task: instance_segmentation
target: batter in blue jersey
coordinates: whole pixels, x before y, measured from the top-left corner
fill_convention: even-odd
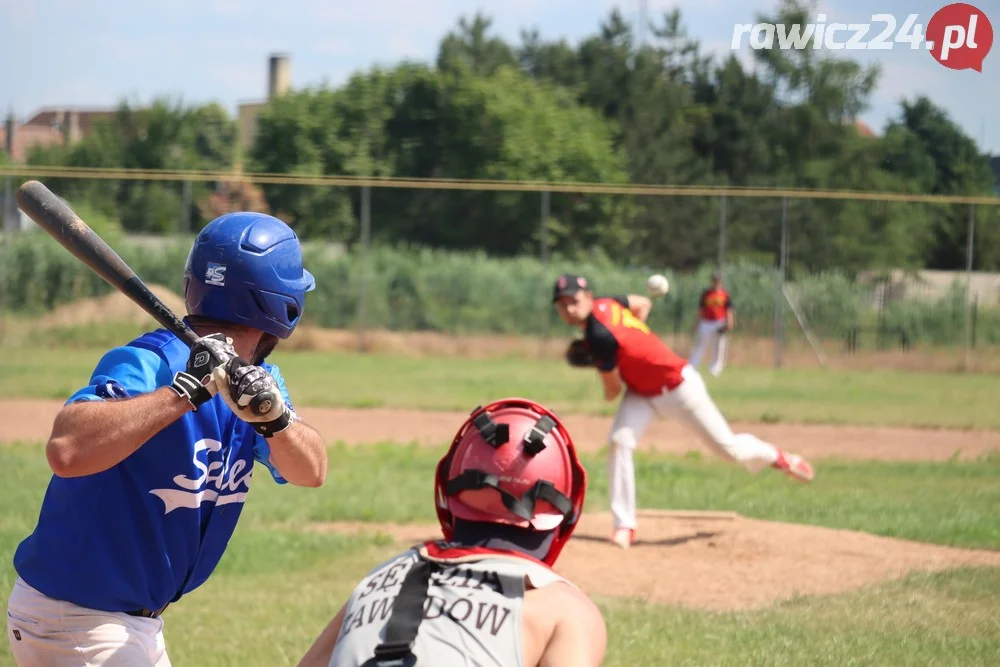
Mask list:
[[[190,348],[170,332],[157,329],[103,355],[87,385],[71,396],[56,419],[45,451],[54,474],[48,486],[35,530],[19,544],[13,560],[18,576],[8,602],[8,641],[18,666],[169,666],[162,633],[164,608],[205,582],[218,564],[234,531],[251,485],[256,462],[264,466],[277,483],[319,487],[326,477],[327,457],[322,437],[297,417],[278,367],[264,361],[279,341],[290,336],[302,316],[305,292],[314,289],[314,278],[303,268],[300,244],[291,229],[277,218],[255,213],[234,213],[212,220],[196,238],[187,262],[184,284],[189,323],[201,338]]]

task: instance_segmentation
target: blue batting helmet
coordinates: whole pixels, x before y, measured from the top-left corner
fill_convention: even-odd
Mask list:
[[[315,288],[315,279],[303,266],[302,253],[297,235],[286,223],[272,216],[251,212],[236,212],[220,216],[204,227],[195,239],[186,263],[184,282],[184,296],[189,314],[245,325],[285,339],[292,333],[304,312],[304,295]]]

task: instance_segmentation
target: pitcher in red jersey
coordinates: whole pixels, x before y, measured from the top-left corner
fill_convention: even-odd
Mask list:
[[[678,415],[691,425],[706,444],[723,458],[742,464],[753,474],[769,466],[802,481],[809,481],[814,477],[810,464],[800,456],[784,451],[750,434],[735,434],[710,396],[700,374],[653,333],[645,323],[653,304],[648,298],[637,295],[595,298],[590,285],[585,277],[567,274],[557,278],[553,292],[553,303],[564,322],[582,330],[602,383],[606,400],[613,401],[625,390],[609,435],[608,475],[613,525],[612,541],[625,548],[634,543],[637,524],[633,451],[654,416]]]

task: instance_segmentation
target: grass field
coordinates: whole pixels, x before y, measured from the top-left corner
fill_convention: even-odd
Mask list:
[[[1000,392],[1000,380],[997,376],[875,370],[868,372],[800,368],[783,370],[733,367],[718,380],[705,373],[712,394],[725,414],[734,420],[752,421],[991,429],[1000,429],[1000,411],[995,410],[995,398]],[[383,354],[360,355],[335,352],[278,352],[272,360],[280,366],[297,404],[351,407],[408,407],[438,410],[469,410],[469,396],[529,396],[563,412],[611,414],[615,406],[601,400],[599,383],[593,373],[568,367],[560,360],[514,358],[470,361],[458,358],[422,358]],[[87,381],[102,349],[55,349],[22,348],[0,360],[0,396],[64,399]]]
[[[434,522],[430,473],[442,450],[389,443],[374,447],[330,446],[330,476],[322,489],[279,488],[259,473],[241,524],[217,572],[207,584],[167,612],[166,636],[174,666],[292,666],[364,572],[402,547],[381,534],[347,535],[317,528],[337,520],[410,523]],[[623,598],[597,597],[609,628],[608,666],[681,665],[1000,665],[1000,567],[980,567],[921,574],[848,593],[794,599],[757,611],[708,612]],[[809,486],[791,484],[780,475],[749,476],[737,468],[697,454],[681,457],[639,452],[636,467],[639,505],[645,508],[733,510],[749,517],[871,532],[878,535],[957,547],[1000,550],[1000,454],[971,461],[895,463],[822,459],[822,474]],[[994,406],[1000,383],[996,376],[887,371],[855,372],[798,368],[781,370],[730,368],[720,379],[705,377],[721,409],[734,420],[900,426],[1000,429],[1000,413]],[[429,358],[285,351],[275,356],[298,404],[352,407],[401,407],[468,411],[471,396],[528,395],[564,412],[610,414],[615,405],[603,402],[593,374],[568,368],[558,360]],[[49,472],[39,443],[0,446],[0,466],[7,473],[0,508],[0,608],[13,583],[12,551],[34,525]],[[63,399],[85,382],[102,350],[22,347],[0,360],[0,397]],[[586,507],[594,512],[608,507],[604,457],[592,453],[584,458],[591,480]],[[5,643],[0,648],[0,667],[14,667]],[[684,577],[665,561],[662,572],[645,576]]]
[[[334,447],[330,449],[331,475],[320,490],[281,488],[260,477],[247,504],[244,518],[218,570],[210,582],[167,612],[166,635],[174,666],[292,666],[362,574],[401,547],[380,536],[354,536],[311,530],[317,523],[341,519],[408,522],[434,521],[428,472],[441,451],[390,444],[366,448]],[[761,611],[713,613],[616,598],[597,597],[609,627],[608,666],[677,665],[996,665],[1000,659],[1000,568],[968,568],[937,574],[921,574],[848,594],[798,598]],[[749,516],[848,528],[948,545],[1000,549],[1000,528],[994,514],[1000,503],[1000,456],[973,462],[912,464],[826,462],[823,476],[810,487],[790,485],[779,476],[752,478],[722,463],[691,458],[644,455],[637,466],[642,506],[731,509]],[[5,597],[12,584],[11,559],[15,546],[34,525],[48,472],[39,444],[0,447],[0,465],[8,474],[0,503],[0,587]],[[587,507],[603,510],[607,500],[603,458],[588,455],[584,460],[593,481]],[[0,652],[0,667],[13,667],[5,645]],[[662,576],[684,576],[665,567]],[[373,481],[381,493],[368,496]]]

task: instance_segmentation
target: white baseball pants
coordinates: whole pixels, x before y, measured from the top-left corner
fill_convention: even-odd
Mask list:
[[[18,667],[170,667],[164,643],[162,618],[152,619],[90,609],[47,597],[17,577],[8,601],[7,634],[11,652]]]
[[[699,320],[694,347],[688,361],[694,368],[699,366],[707,348],[712,347],[712,360],[710,366],[710,372],[717,377],[721,374],[725,367],[728,336],[718,331],[726,324],[726,319],[711,321],[713,320]]]
[[[633,452],[654,416],[667,417],[673,415],[683,418],[697,433],[708,447],[726,459],[741,464],[749,471],[755,474],[778,460],[778,448],[750,434],[735,434],[711,398],[701,376],[690,364],[681,371],[684,380],[678,387],[654,397],[645,397],[627,391],[619,406],[611,428],[608,456],[609,490],[614,529],[634,529],[636,525],[636,496]]]

